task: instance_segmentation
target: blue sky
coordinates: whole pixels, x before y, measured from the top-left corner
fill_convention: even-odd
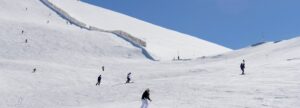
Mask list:
[[[195,36],[230,48],[237,49],[245,47],[251,44],[263,41],[273,41],[292,38],[293,37],[300,36],[300,0],[80,0],[82,1],[102,7],[128,15],[154,24],[177,31]]]

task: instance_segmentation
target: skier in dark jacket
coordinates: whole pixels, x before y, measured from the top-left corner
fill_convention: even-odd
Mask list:
[[[95,86],[100,85],[102,77],[100,76],[102,75],[99,76],[97,81],[99,81],[95,84],[97,85]]]
[[[105,68],[103,65],[102,67],[102,71],[106,71],[104,70]]]
[[[37,69],[35,67],[32,72],[33,73],[35,73]]]
[[[241,71],[242,69],[242,74],[240,75],[242,75],[246,74],[244,73],[245,65],[245,60],[243,60],[243,61],[240,65]]]
[[[148,106],[148,99],[151,103],[152,100],[150,98],[150,92],[149,94],[150,90],[148,89],[146,89],[143,94],[141,100],[142,98],[142,104],[141,108],[147,108]]]
[[[127,79],[126,83],[130,83],[131,79],[131,72],[127,74]]]

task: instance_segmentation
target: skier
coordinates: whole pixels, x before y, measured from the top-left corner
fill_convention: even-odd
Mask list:
[[[245,65],[245,60],[243,60],[243,61],[240,65],[241,71],[242,69],[242,74],[240,75],[242,75],[246,74],[244,73]]]
[[[102,71],[104,71],[104,66],[102,66]]]
[[[21,33],[24,34],[24,30],[22,30]]]
[[[29,42],[27,41],[29,40],[25,39],[25,43]]]
[[[101,74],[98,78],[98,83],[97,81],[96,86],[99,85],[100,85],[102,77],[101,78]]]
[[[35,73],[36,72],[36,68],[34,68],[32,73]]]
[[[131,79],[131,73],[130,71],[127,75],[127,79],[126,83],[130,83]]]
[[[141,100],[142,98],[142,104],[141,108],[147,108],[148,106],[148,100],[151,102],[152,101],[149,96],[150,96],[149,92],[150,92],[149,88],[145,90],[143,94]]]

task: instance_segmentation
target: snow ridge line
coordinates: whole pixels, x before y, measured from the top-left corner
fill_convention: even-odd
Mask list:
[[[84,23],[77,20],[69,15],[68,13],[61,9],[56,6],[47,0],[40,0],[41,2],[56,13],[61,17],[66,20],[70,22],[72,24],[77,26],[81,28],[88,29],[87,25]]]
[[[100,29],[98,28],[93,26],[89,26],[88,30],[98,31],[101,32],[105,32],[114,34],[120,36],[122,38],[124,38],[128,41],[130,41],[138,46],[146,47],[146,42],[140,39],[135,37],[128,33],[121,30],[109,30],[111,31],[107,30]]]
[[[130,43],[134,46],[141,49],[143,54],[145,55],[145,57],[151,60],[155,60],[150,54],[144,47],[146,47],[146,42],[140,39],[135,37],[128,33],[121,30],[106,30],[98,28],[93,26],[89,26],[86,24],[76,19],[68,14],[68,13],[56,6],[54,4],[47,0],[40,0],[41,2],[57,14],[61,17],[69,22],[74,25],[87,30],[93,31],[97,31],[102,32],[111,33],[125,40]]]

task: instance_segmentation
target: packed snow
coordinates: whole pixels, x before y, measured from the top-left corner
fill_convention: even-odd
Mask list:
[[[155,61],[150,60],[143,54],[142,50],[113,34],[86,30],[70,24],[38,0],[0,0],[0,7],[0,75],[0,108],[139,108],[141,104],[141,96],[145,89],[150,88],[150,97],[154,100],[150,103],[149,108],[296,108],[300,107],[300,37],[274,42],[268,42],[234,51],[224,50],[219,53],[212,51],[212,55],[206,53],[200,56],[190,57],[195,59],[184,61],[173,61],[169,60]],[[139,31],[156,31],[156,35],[152,37],[145,32],[145,35],[135,35],[141,38],[146,37],[149,44],[146,49],[163,58],[172,57],[176,55],[165,52],[164,47],[177,51],[177,43],[181,45],[188,41],[193,40],[191,44],[184,46],[183,50],[188,46],[200,41],[200,45],[215,46],[209,43],[201,44],[202,40],[183,35],[180,37],[178,33],[146,24],[150,28],[133,30],[133,28],[124,29],[133,34]],[[118,14],[111,11],[105,10],[106,14],[101,13],[101,9],[78,1],[61,1],[51,0],[75,17],[89,24],[93,24],[104,29],[122,29],[119,25],[109,26],[107,21],[102,27],[100,22],[88,22],[89,14],[81,16],[72,10],[72,6],[82,6],[82,10],[89,9],[96,9],[90,15],[100,12],[99,15],[109,16]],[[239,66],[243,59],[246,61],[245,75],[240,75],[241,71]],[[133,83],[125,84],[126,76],[131,71]],[[127,23],[145,25],[140,21],[134,19]],[[102,81],[100,86],[96,86],[97,78],[101,73]],[[158,33],[167,34],[166,31],[177,35],[159,36]],[[120,20],[129,21],[127,16],[121,15]],[[106,71],[100,70],[103,65]],[[166,38],[158,41],[158,37]],[[197,48],[198,44],[190,49]],[[180,40],[187,38],[187,41]],[[167,38],[172,38],[169,42]],[[69,2],[73,4],[64,4]]]

